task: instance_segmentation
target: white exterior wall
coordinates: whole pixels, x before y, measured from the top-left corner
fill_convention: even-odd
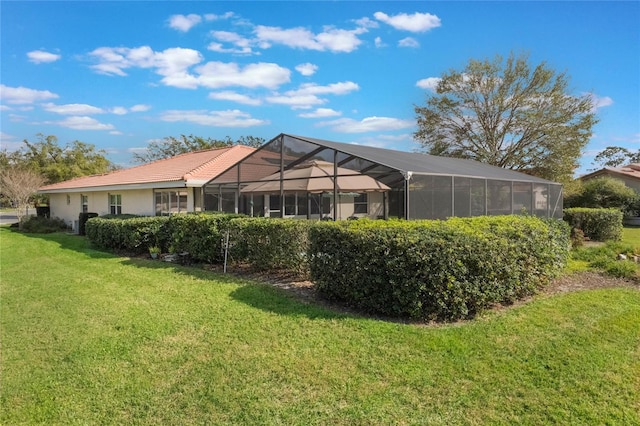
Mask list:
[[[79,215],[82,211],[81,195],[88,195],[88,212],[96,213],[101,216],[110,213],[109,198],[109,194],[115,195],[120,194],[122,199],[122,213],[149,216],[155,216],[155,208],[154,189],[141,189],[137,190],[123,190],[101,191],[70,193],[59,193],[49,194],[50,216],[63,219],[69,226],[73,226],[74,221],[78,220]],[[186,188],[187,192],[187,212],[194,211],[194,192],[193,188]],[[171,191],[180,190],[180,188],[170,188]]]

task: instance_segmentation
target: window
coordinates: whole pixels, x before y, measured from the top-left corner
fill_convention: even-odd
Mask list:
[[[109,200],[110,214],[117,215],[122,214],[122,201],[121,194],[109,194]]]
[[[187,212],[187,191],[157,191],[155,194],[155,205],[156,215],[168,215],[174,213]]]
[[[368,195],[365,193],[361,193],[363,194],[358,194],[354,199],[354,214],[367,214],[368,212]]]
[[[81,195],[81,211],[84,213],[88,212],[88,195]]]

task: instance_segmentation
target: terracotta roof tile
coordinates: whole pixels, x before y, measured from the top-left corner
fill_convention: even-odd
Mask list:
[[[119,170],[106,174],[81,177],[41,187],[38,191],[42,192],[105,186],[147,184],[165,182],[173,182],[184,181],[187,185],[190,181],[195,184],[212,179],[232,165],[256,150],[247,146],[237,145],[232,147],[206,150],[183,154],[177,156],[130,168]]]

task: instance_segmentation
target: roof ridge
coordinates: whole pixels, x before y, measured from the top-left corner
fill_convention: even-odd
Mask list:
[[[229,155],[232,151],[240,149],[240,150],[249,149],[253,150],[254,149],[245,145],[234,145],[226,147],[218,149],[225,149],[225,151],[214,157],[202,163],[193,169],[184,174],[183,180],[187,181],[189,177],[194,175],[198,171],[203,169],[209,165],[216,162],[222,161],[221,159]],[[202,151],[207,151],[206,149]]]

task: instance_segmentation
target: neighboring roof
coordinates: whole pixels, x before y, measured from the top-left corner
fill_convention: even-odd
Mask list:
[[[603,168],[589,174],[584,175],[579,178],[584,180],[596,177],[602,175],[616,175],[640,179],[640,163],[633,163],[617,168]]]
[[[523,173],[471,160],[434,156],[421,153],[391,150],[361,145],[349,144],[286,134],[283,135],[309,142],[317,145],[326,147],[398,170],[405,173],[470,177],[540,183],[556,183]]]
[[[73,192],[94,190],[137,189],[163,187],[172,187],[201,186],[248,155],[256,150],[247,146],[237,145],[232,147],[206,150],[183,154],[177,156],[130,168],[119,170],[107,174],[82,177],[41,187],[38,192],[44,193]]]

